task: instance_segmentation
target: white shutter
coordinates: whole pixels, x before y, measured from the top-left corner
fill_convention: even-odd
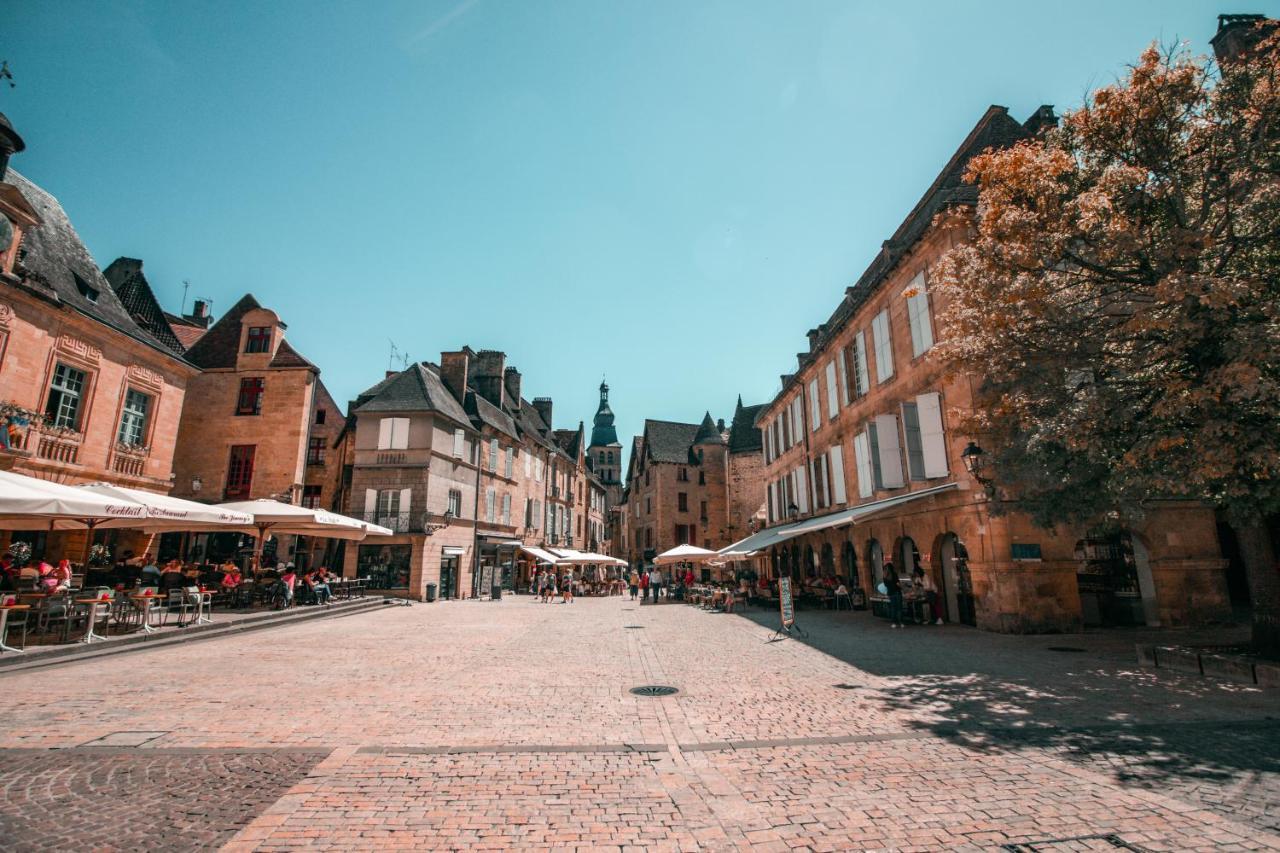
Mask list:
[[[408,446],[408,438],[409,418],[392,418],[392,423],[391,442],[390,447],[393,449],[406,449]]]
[[[877,415],[875,419],[877,430],[878,446],[882,481],[885,488],[898,488],[904,485],[898,423],[898,417],[893,414]]]
[[[871,497],[874,491],[874,482],[870,454],[869,440],[867,432],[863,431],[856,435],[854,441],[855,461],[856,465],[859,495],[864,498]]]
[[[865,334],[860,330],[855,336],[856,378],[856,389],[859,396],[867,394],[870,385],[870,381],[865,340]]]
[[[407,514],[411,512],[411,504],[412,490],[409,488],[400,489],[399,500],[399,505],[398,512],[401,514]]]
[[[911,282],[908,289],[914,289],[915,293],[906,299],[913,346],[913,355],[918,356],[931,348],[934,343],[924,273],[920,272]]]
[[[524,474],[526,479],[532,478],[532,462],[533,458],[532,454],[526,451],[522,454],[524,462]]]
[[[377,449],[390,449],[391,443],[393,433],[394,419],[390,418],[382,418],[379,423],[379,433]]]
[[[925,474],[927,478],[947,476],[948,468],[946,446],[943,428],[940,395],[936,392],[918,395],[916,399],[923,447]]]
[[[377,507],[378,494],[376,490],[372,489],[365,489],[365,512],[367,515],[376,513]]]
[[[808,513],[810,504],[809,497],[809,491],[807,487],[807,480],[804,467],[799,467],[795,469],[795,484],[799,507],[801,513]]]
[[[489,487],[486,491],[486,521],[491,523],[494,522],[496,497],[495,490]]]
[[[830,450],[830,462],[833,502],[835,504],[843,504],[847,502],[842,445],[836,444]]]
[[[502,500],[502,523],[505,527],[510,525],[511,506],[511,498],[510,494],[504,494]]]
[[[850,402],[849,396],[848,379],[847,361],[845,349],[841,348],[838,354],[839,389],[841,405],[848,406]]]
[[[826,365],[826,381],[828,417],[834,419],[838,413],[839,407],[836,384],[836,362],[833,360]]]
[[[464,448],[464,431],[460,429],[455,429],[453,436],[453,457],[462,459]]]
[[[792,446],[801,442],[803,437],[803,406],[801,395],[797,394],[792,403]]]
[[[818,388],[818,380],[815,378],[809,382],[810,409],[811,421],[810,427],[812,431],[816,431],[821,424],[821,407]]]
[[[894,370],[888,311],[883,310],[873,318],[872,328],[874,345],[876,354],[877,380],[882,383],[892,377]]]

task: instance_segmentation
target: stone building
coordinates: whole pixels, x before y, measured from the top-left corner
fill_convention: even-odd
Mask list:
[[[422,363],[391,374],[350,403],[348,420],[337,441],[336,454],[350,466],[349,486],[342,488],[345,512],[393,528],[397,535],[347,550],[346,572],[351,575],[393,571],[392,583],[406,585],[411,597],[424,598],[432,584],[441,597],[487,596],[495,585],[510,589],[525,585],[539,553],[550,547],[590,550],[604,538],[605,485],[588,470],[584,430],[552,430],[553,401],[546,397],[524,399],[520,371],[506,365],[503,352],[463,350],[442,353],[440,364]]]
[[[141,276],[127,282],[101,273],[56,198],[7,166],[11,156],[24,150],[24,143],[5,117],[0,114],[0,419],[0,467],[32,476],[70,484],[98,481],[166,493],[172,478],[177,426],[190,383],[198,370],[184,358],[182,344],[173,336],[150,288]],[[78,559],[87,544],[81,531],[56,532],[18,532],[11,537],[32,543],[34,553]],[[145,550],[151,538],[127,531],[100,532],[96,538],[116,540],[117,549]]]
[[[763,454],[763,439],[761,431],[755,424],[755,420],[765,405],[744,406],[739,396],[728,434],[727,473],[727,507],[726,536],[731,543],[763,527],[765,519],[765,476]]]
[[[905,577],[917,566],[930,573],[942,594],[946,619],[1004,632],[1069,631],[1093,624],[1178,624],[1225,616],[1228,606],[1213,513],[1190,502],[1154,502],[1144,522],[1122,531],[1104,526],[1041,530],[1020,513],[992,514],[984,485],[967,472],[962,455],[971,439],[952,428],[957,413],[972,407],[971,377],[946,377],[935,357],[934,343],[948,334],[937,320],[941,306],[930,288],[930,270],[944,252],[966,239],[977,189],[961,181],[968,159],[985,149],[1014,144],[1054,121],[1051,107],[1042,107],[1025,123],[1016,122],[1003,107],[990,107],[827,321],[811,331],[794,373],[783,375],[781,391],[755,418],[764,435],[767,529],[733,546],[733,553],[760,553],[774,574],[789,574],[798,582],[819,575],[837,575],[866,590],[874,590],[888,561]]]
[[[622,478],[623,469],[622,447],[616,433],[615,418],[609,403],[609,386],[603,380],[600,386],[600,402],[593,421],[590,444],[587,451],[587,462],[590,469],[603,487],[605,492],[603,508],[604,528],[600,545],[603,552],[617,557],[614,535],[614,522],[609,521],[615,514],[614,510],[622,500],[623,485]]]
[[[758,468],[759,448],[759,431],[748,417],[738,419],[738,437],[721,422],[713,421],[708,411],[700,424],[646,420],[644,434],[636,439],[631,458],[623,513],[627,548],[624,557],[634,564],[651,561],[656,555],[679,544],[690,544],[709,549],[719,549],[734,541],[734,533],[744,533],[759,505],[763,485],[749,477],[751,469]],[[736,478],[743,490],[737,495],[731,495],[730,478]],[[739,401],[738,414],[744,410]]]

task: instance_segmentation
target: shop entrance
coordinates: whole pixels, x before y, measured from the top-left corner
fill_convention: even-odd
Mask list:
[[[1141,541],[1127,530],[1095,531],[1076,544],[1077,582],[1080,596],[1083,621],[1086,627],[1154,626],[1159,624],[1155,603],[1153,581],[1147,552]]]
[[[955,533],[946,533],[943,538],[940,550],[943,586],[943,600],[947,621],[952,621],[971,626],[976,626],[976,609],[969,569],[967,549]]]
[[[457,597],[458,570],[459,556],[443,556],[440,565],[440,586],[438,594],[441,599],[452,599]]]

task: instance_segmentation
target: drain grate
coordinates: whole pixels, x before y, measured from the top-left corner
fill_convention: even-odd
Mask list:
[[[655,685],[647,685],[629,689],[631,693],[636,695],[650,697],[657,697],[673,695],[678,692],[677,688],[669,686]]]
[[[1001,849],[1015,853],[1052,853],[1052,851],[1068,851],[1084,853],[1088,851],[1112,851],[1118,849],[1146,853],[1146,848],[1127,842],[1115,834],[1089,835],[1003,844]]]
[[[1073,653],[1083,653],[1087,650],[1081,647],[1067,646],[1052,646],[1047,649],[1054,652]]]

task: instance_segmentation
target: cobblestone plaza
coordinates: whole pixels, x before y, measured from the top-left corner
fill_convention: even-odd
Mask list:
[[[232,850],[409,848],[1002,850],[1040,841],[1034,849],[1272,849],[1280,846],[1280,700],[1270,691],[1136,667],[1130,631],[1051,637],[1008,637],[948,626],[893,631],[864,613],[800,613],[811,640],[768,643],[775,614],[722,615],[681,605],[643,606],[614,597],[547,606],[522,597],[403,608],[3,675],[7,724],[0,736],[0,819],[7,849],[174,849],[226,845]],[[654,699],[629,692],[641,685],[673,685],[679,693]]]

